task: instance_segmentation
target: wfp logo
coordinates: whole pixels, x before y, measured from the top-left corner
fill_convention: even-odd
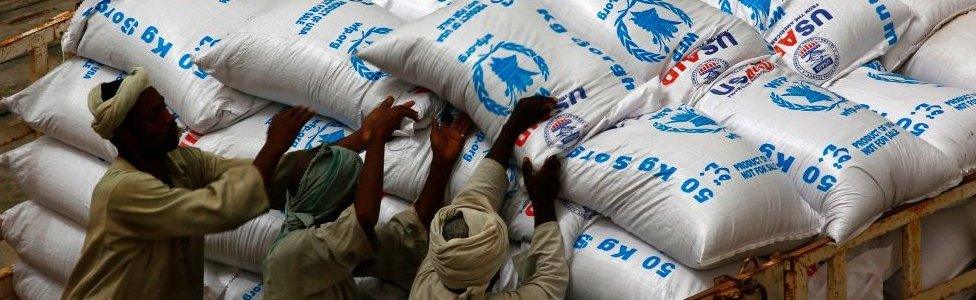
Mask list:
[[[661,62],[672,50],[669,45],[681,26],[690,28],[693,22],[689,16],[680,9],[669,3],[661,0],[628,0],[627,7],[621,11],[614,23],[619,40],[629,53],[640,61],[653,62]],[[650,44],[657,47],[653,50],[645,50],[642,46],[631,37],[629,23],[648,32],[651,38]]]
[[[926,84],[926,82],[920,81],[900,74],[892,73],[882,73],[868,72],[867,77],[878,81],[894,83],[907,84],[915,85],[920,84]]]
[[[729,67],[729,63],[727,61],[717,58],[712,58],[700,63],[692,73],[692,81],[694,86],[698,87],[704,84],[710,83]]]
[[[839,63],[839,53],[835,45],[830,41],[821,37],[814,37],[805,41],[798,46],[794,54],[793,61],[796,68],[800,73],[809,78],[819,80],[826,80],[833,75],[836,70]]]
[[[723,130],[724,128],[720,126],[712,119],[698,113],[692,109],[684,106],[682,106],[674,110],[670,108],[666,108],[651,117],[653,123],[653,127],[664,132],[703,134],[706,133],[715,133]]]
[[[367,46],[373,43],[376,36],[385,35],[390,33],[393,29],[381,27],[373,27],[363,32],[360,38],[353,40],[351,45],[347,52],[350,54],[350,61],[355,71],[363,78],[370,81],[375,81],[388,75],[381,71],[372,69],[362,59],[355,55],[361,47]]]
[[[563,148],[574,147],[582,137],[581,130],[586,124],[582,118],[571,114],[564,114],[555,117],[549,120],[544,128],[544,137],[548,145]]]
[[[780,7],[776,7],[777,13],[772,19],[770,17],[772,10],[771,0],[737,0],[740,5],[750,10],[750,20],[759,31],[765,31],[775,24],[780,16],[782,8]],[[733,10],[731,6],[731,0],[720,0],[719,3],[720,9],[724,12],[731,15],[733,14]]]
[[[847,100],[840,98],[831,97],[830,92],[823,91],[818,88],[815,88],[804,82],[798,82],[791,85],[786,89],[786,93],[781,95],[775,92],[771,92],[770,96],[772,101],[779,106],[787,109],[801,111],[830,111]],[[794,102],[789,100],[799,100],[799,102]]]
[[[480,56],[473,66],[473,85],[479,99],[488,110],[496,115],[507,116],[519,98],[529,92],[530,87],[549,79],[549,68],[544,59],[534,51],[522,45],[511,42],[502,42],[492,47],[489,52]],[[491,80],[505,85],[504,99],[501,103],[495,99],[497,95],[493,95],[486,86],[486,80]],[[541,86],[536,93],[547,96],[551,93]],[[486,78],[484,68],[485,63],[493,76]]]

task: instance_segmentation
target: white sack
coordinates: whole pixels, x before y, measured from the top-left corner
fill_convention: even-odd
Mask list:
[[[42,300],[60,300],[64,287],[62,283],[50,278],[23,261],[19,261],[14,264],[13,273],[13,289],[19,299]]]
[[[259,153],[265,142],[269,125],[274,115],[287,107],[277,104],[272,104],[251,116],[246,118],[235,124],[221,130],[205,134],[189,131],[181,138],[181,146],[192,146],[221,156],[228,157],[253,159]],[[314,116],[302,127],[288,151],[311,149],[324,143],[336,142],[349,135],[352,131],[340,122],[321,116]]]
[[[913,19],[912,11],[899,0],[768,0],[754,1],[732,0],[702,0],[726,12],[747,21],[767,39],[777,54],[784,57],[784,63],[792,68],[806,80],[819,85],[833,81],[860,66],[884,54],[903,39],[903,35]]]
[[[583,143],[567,155],[561,196],[595,210],[685,265],[695,268],[707,268],[733,258],[767,254],[780,250],[786,250],[819,233],[822,222],[817,213],[804,203],[786,175],[776,171],[775,162],[765,156],[746,140],[727,130],[708,117],[686,106],[668,106],[657,112],[624,122]]]
[[[735,46],[729,43],[711,43],[712,39],[722,34],[730,33],[750,44],[740,53],[746,57],[738,58],[733,55],[726,55],[725,59],[732,59],[732,65],[742,60],[768,54],[769,50],[763,38],[745,22],[696,0],[637,1],[543,0],[544,5],[560,19],[565,21],[570,29],[584,35],[619,59],[643,81],[648,81],[683,59],[706,43],[721,49]],[[719,73],[731,65],[721,66],[711,65],[722,69]]]
[[[922,226],[921,242],[922,247],[921,252],[921,282],[923,290],[927,290],[952,278],[966,270],[976,258],[976,201],[972,199],[960,206],[943,210],[923,219]],[[903,271],[898,271],[888,282],[885,287],[885,293],[893,295],[897,299],[904,299],[901,289],[903,277]],[[894,245],[901,246],[901,231],[890,234]],[[901,251],[895,251],[894,260],[897,267],[901,267],[900,255]],[[952,299],[968,299],[970,297],[956,296]],[[967,293],[961,293],[972,295],[972,289]]]
[[[972,0],[898,0],[906,5],[915,17],[897,44],[881,57],[883,65],[887,68],[893,70],[899,66],[913,54],[925,41],[929,37],[948,21],[959,15],[976,9],[976,1]]]
[[[16,94],[3,99],[1,103],[11,111],[17,114],[32,128],[65,143],[73,146],[107,161],[113,160],[117,153],[115,148],[109,141],[102,138],[91,128],[93,117],[88,108],[87,99],[92,88],[102,83],[113,81],[125,75],[119,71],[90,60],[78,57],[69,59],[23,90]]]
[[[206,132],[226,126],[238,119],[262,107],[266,102],[253,96],[244,94],[225,86],[194,64],[192,56],[220,41],[222,34],[234,28],[270,1],[258,0],[214,1],[195,1],[174,5],[167,1],[99,0],[86,0],[80,6],[62,40],[62,48],[64,52],[86,57],[124,71],[130,71],[136,67],[144,67],[151,73],[151,83],[165,99],[168,106],[191,128],[200,132]]]
[[[793,180],[794,185],[809,205],[825,217],[825,234],[839,242],[843,242],[862,230],[885,211],[899,204],[934,196],[958,183],[962,176],[955,162],[930,145],[912,136],[900,127],[869,110],[867,106],[854,103],[806,81],[782,65],[778,58],[772,57],[743,64],[726,73],[714,83],[708,93],[692,104],[697,110],[740,135]]]
[[[735,276],[742,263],[732,263],[705,270],[698,270],[687,267],[612,223],[607,219],[601,218],[583,232],[575,242],[575,252],[570,262],[571,278],[566,299],[683,299],[712,287],[714,278],[723,275]],[[847,277],[848,295],[849,299],[858,299],[880,293],[884,272],[889,262],[891,248],[869,248],[852,257],[848,262]],[[817,289],[826,283],[826,272],[818,272],[810,279],[808,296],[812,299],[826,299],[825,289]]]
[[[615,122],[614,104],[637,84],[633,73],[623,67],[617,59],[562,25],[562,21],[533,1],[495,0],[491,1],[474,0],[456,2],[416,22],[405,25],[361,52],[361,57],[400,78],[430,89],[470,116],[476,125],[486,133],[489,141],[494,141],[518,99],[538,94],[550,95],[560,100],[553,118],[538,125],[538,129],[526,132],[516,144],[519,155],[531,158],[539,166],[547,156],[570,149],[587,136]]]
[[[83,228],[88,222],[92,193],[95,186],[104,174],[108,166],[85,153],[46,137],[42,137],[26,145],[0,155],[0,165],[11,172],[20,187],[24,187],[26,192],[33,196],[36,202],[71,219]],[[279,229],[283,216],[278,211],[270,211],[233,230],[207,236],[206,258],[254,271],[260,271],[263,257],[268,251],[272,239]]]
[[[47,137],[41,138],[0,155],[0,167],[9,171],[19,187],[33,198],[36,203],[43,205],[69,218],[79,224],[88,224],[91,197],[95,187],[107,170],[108,164],[88,154]]]
[[[447,0],[375,0],[374,3],[383,7],[399,18],[407,22],[411,22],[430,14],[443,7],[450,4],[453,1]]]
[[[387,144],[384,156],[384,191],[412,202],[418,198],[425,184],[433,157],[430,140],[430,130],[426,129],[410,137],[397,138]],[[491,147],[486,135],[480,130],[472,129],[469,133],[461,154],[452,171],[450,180],[445,193],[445,201],[449,201],[457,195],[473,174],[477,167],[487,154]],[[507,178],[510,184],[505,196],[512,196],[518,189],[518,178],[520,173],[514,165],[509,164],[507,170]]]
[[[415,108],[423,118],[434,114],[438,102],[426,89],[420,89],[392,77],[356,56],[357,52],[394,31],[402,21],[382,8],[367,1],[313,0],[295,0],[276,3],[228,33],[213,47],[202,51],[196,61],[203,70],[229,86],[250,94],[291,105],[304,105],[354,128],[360,128],[361,119],[390,94],[400,101],[416,100]],[[409,120],[408,131],[415,126]],[[420,128],[427,124],[415,124]]]
[[[976,13],[971,12],[960,16],[950,21],[937,31],[921,45],[915,53],[901,68],[901,73],[916,79],[943,85],[963,88],[969,90],[976,90],[976,60],[972,59],[976,56],[972,46],[976,44],[976,31],[972,31],[976,26]]]
[[[48,277],[58,282],[67,282],[75,265],[81,257],[81,253],[85,238],[85,229],[65,217],[31,201],[26,201],[11,208],[0,214],[3,238],[14,250],[22,261],[26,262]]]
[[[976,169],[976,106],[976,93],[960,89],[931,84],[883,70],[876,62],[862,67],[835,82],[828,89],[853,102],[864,104],[913,135],[921,138],[955,160],[965,174]]]

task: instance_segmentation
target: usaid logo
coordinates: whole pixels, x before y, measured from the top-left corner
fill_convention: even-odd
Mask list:
[[[692,73],[692,82],[696,88],[705,84],[710,83],[729,67],[729,63],[727,61],[717,58],[712,58],[700,63]]]
[[[775,91],[771,92],[770,95],[772,102],[783,108],[800,111],[828,111],[832,110],[842,103],[847,101],[845,99],[831,96],[831,93],[818,87],[815,87],[805,82],[795,82],[789,84],[785,90],[787,93],[779,94]],[[777,88],[785,84],[786,80],[778,81],[781,79],[786,79],[782,77],[767,84],[766,87],[770,87]]]
[[[347,52],[350,54],[350,61],[355,71],[363,78],[370,81],[375,81],[389,75],[379,70],[372,70],[367,63],[357,56],[355,55],[361,47],[364,47],[372,44],[377,36],[389,34],[393,30],[389,28],[379,27],[372,27],[365,31],[359,39],[353,40]]]
[[[473,66],[473,85],[480,102],[491,112],[497,115],[504,116],[509,115],[517,100],[530,93],[530,89],[549,79],[549,68],[544,59],[534,51],[522,45],[511,42],[502,42],[492,47],[487,53],[480,56]],[[504,84],[505,88],[503,96],[493,89],[489,90],[487,86],[487,82]],[[550,95],[549,91],[544,88],[540,87],[533,94]],[[485,65],[489,71],[486,77]]]
[[[809,78],[819,80],[826,80],[832,76],[836,70],[839,63],[839,53],[835,45],[830,41],[821,37],[814,37],[805,41],[799,45],[794,53],[793,62],[795,67],[800,73]]]
[[[628,0],[627,7],[622,10],[614,23],[618,38],[627,51],[640,61],[653,62],[662,62],[672,49],[668,46],[679,31],[679,26],[689,28],[693,23],[692,19],[682,10],[667,2],[660,0]],[[636,41],[630,33],[631,27],[646,31],[650,36],[650,41]],[[648,50],[641,47],[642,43],[653,45],[656,49]]]
[[[692,109],[684,106],[682,106],[674,110],[670,108],[666,108],[651,117],[653,123],[653,127],[663,132],[686,133],[702,134],[707,133],[715,133],[724,129],[713,120],[696,112]]]
[[[582,138],[581,130],[586,124],[582,118],[571,114],[563,114],[550,119],[544,128],[544,137],[548,145],[563,148],[573,147]]]

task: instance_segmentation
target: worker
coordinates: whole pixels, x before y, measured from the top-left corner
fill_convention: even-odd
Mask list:
[[[297,186],[289,187],[286,208],[286,219],[279,236],[264,262],[264,280],[266,296],[271,299],[358,299],[366,297],[357,288],[353,280],[354,275],[371,276],[387,280],[403,288],[408,288],[427,250],[427,225],[445,200],[444,194],[454,165],[460,155],[471,120],[462,114],[446,125],[435,124],[431,130],[432,160],[425,184],[418,199],[412,207],[394,216],[386,225],[376,227],[383,192],[383,170],[385,145],[403,118],[417,119],[417,113],[411,109],[412,101],[393,107],[393,98],[388,98],[365,118],[362,128],[336,144],[318,148],[306,166],[292,167],[296,170],[306,169]],[[360,162],[358,153],[364,149],[366,153],[365,162]],[[303,165],[302,158],[297,158],[298,165]]]
[[[523,162],[524,183],[535,211],[535,226],[528,266],[534,266],[525,282],[514,291],[488,294],[497,278],[499,270],[507,258],[509,244],[506,225],[497,213],[508,185],[505,167],[512,155],[514,143],[520,134],[550,114],[556,102],[550,98],[537,96],[519,100],[488,153],[460,193],[453,199],[452,203],[437,212],[430,227],[429,250],[418,271],[410,292],[410,299],[563,299],[568,282],[569,272],[563,248],[563,242],[555,217],[554,202],[559,190],[560,161],[554,156],[547,159],[539,172],[534,172],[527,158]]]
[[[92,128],[101,137],[110,140],[119,154],[93,190],[89,221],[81,257],[64,288],[63,299],[199,299],[203,297],[204,235],[233,229],[269,209],[264,185],[271,177],[281,156],[288,148],[302,126],[314,113],[305,108],[293,108],[277,114],[271,121],[266,142],[254,160],[226,159],[189,147],[178,148],[179,132],[174,116],[166,109],[163,98],[150,84],[150,72],[138,67],[123,79],[95,86],[89,94],[88,105],[93,117]]]

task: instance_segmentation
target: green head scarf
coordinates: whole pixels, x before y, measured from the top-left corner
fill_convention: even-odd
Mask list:
[[[95,132],[105,139],[111,139],[115,130],[122,124],[127,114],[136,103],[141,93],[150,86],[148,72],[137,66],[122,82],[116,94],[111,98],[103,100],[101,85],[95,86],[90,92],[88,96],[88,107],[94,118],[91,126]]]
[[[345,148],[334,146],[323,146],[318,148],[303,175],[295,194],[288,194],[285,211],[286,217],[278,240],[293,230],[305,229],[320,224],[333,221],[344,208],[344,200],[353,195],[357,180],[363,163],[357,153]]]

